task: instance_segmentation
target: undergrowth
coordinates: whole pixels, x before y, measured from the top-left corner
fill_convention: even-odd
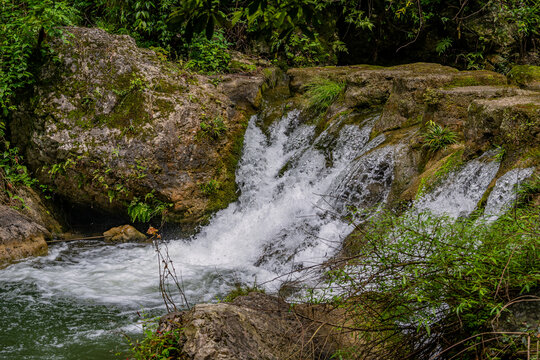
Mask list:
[[[188,359],[179,347],[182,341],[183,331],[181,328],[175,329],[168,331],[162,332],[158,330],[158,321],[155,319],[143,319],[143,332],[144,336],[141,341],[125,336],[130,348],[130,358],[136,360],[151,360]]]
[[[355,343],[342,350],[354,353],[356,358],[401,358],[415,354],[413,358],[504,359],[527,350],[523,344],[539,335],[534,323],[524,324],[516,331],[505,329],[503,319],[519,303],[538,300],[540,277],[540,208],[531,204],[512,210],[494,223],[484,222],[480,219],[455,219],[411,212],[401,216],[388,212],[381,213],[359,229],[357,253],[349,259],[345,265],[327,271],[325,285],[309,292],[311,302],[330,302],[336,308],[346,309],[347,315],[344,321]],[[395,347],[395,342],[411,345]]]

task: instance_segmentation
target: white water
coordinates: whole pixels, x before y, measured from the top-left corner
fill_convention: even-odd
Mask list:
[[[508,210],[517,198],[517,192],[519,185],[533,174],[534,168],[530,167],[525,169],[517,168],[509,171],[499,178],[496,183],[495,186],[489,196],[484,211],[484,217],[489,221],[494,221],[503,213]]]
[[[367,144],[372,122],[368,121],[363,128],[353,125],[344,125],[336,141],[327,131],[314,140],[314,127],[298,123],[298,112],[293,111],[272,127],[268,138],[257,125],[255,117],[251,119],[245,137],[244,153],[237,171],[237,181],[241,194],[238,201],[216,214],[208,225],[192,238],[173,241],[168,244],[169,254],[184,285],[187,298],[192,302],[211,301],[224,294],[237,283],[247,284],[264,283],[274,291],[279,282],[268,282],[280,274],[325,260],[335,252],[344,237],[352,231],[352,227],[340,218],[329,213],[334,206],[360,201],[363,186],[376,184],[370,192],[382,192],[375,200],[384,201],[391,183],[393,163],[391,147],[379,149],[356,161],[354,159],[382,142],[382,137]],[[49,256],[24,261],[0,271],[0,281],[30,283],[37,287],[42,299],[60,296],[103,304],[126,305],[132,308],[149,308],[161,306],[161,299],[158,287],[158,268],[153,247],[139,244],[107,245],[97,246],[85,243],[51,246]],[[349,185],[351,173],[361,179]],[[340,198],[339,202],[328,201],[327,194]]]
[[[470,161],[460,169],[449,174],[439,186],[429,193],[424,195],[413,204],[414,208],[418,211],[429,211],[436,215],[447,215],[455,218],[468,216],[477,208],[478,204],[489,185],[499,170],[500,163],[494,160],[492,152],[487,152],[478,158]]]

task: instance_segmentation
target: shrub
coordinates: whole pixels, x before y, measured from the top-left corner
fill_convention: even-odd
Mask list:
[[[427,129],[423,136],[424,144],[423,146],[434,152],[445,148],[449,145],[457,143],[458,137],[456,133],[435,123],[430,121]]]
[[[508,310],[508,306],[538,292],[540,283],[538,234],[540,230],[540,208],[533,206],[515,210],[491,224],[476,220],[439,217],[426,213],[417,214],[412,212],[399,216],[389,213],[381,213],[366,225],[358,252],[345,266],[327,272],[327,284],[319,290],[319,296],[331,301],[339,308],[349,308],[346,323],[369,330],[357,332],[357,355],[362,351],[372,351],[369,355],[377,354],[380,358],[403,358],[404,354],[395,355],[404,349],[372,346],[383,339],[400,337],[407,333],[414,346],[407,351],[416,352],[415,358],[431,357],[441,345],[445,348],[466,338],[472,338],[444,352],[449,357],[454,355],[461,359],[476,358],[492,358],[497,352],[503,358],[518,350],[507,345],[517,346],[537,329],[525,327],[503,340],[494,325],[497,319]],[[365,353],[359,358],[373,358]]]
[[[336,82],[329,79],[320,78],[316,78],[304,86],[306,90],[305,94],[308,100],[309,106],[319,111],[324,111],[337,100],[337,98],[341,95],[345,88],[345,84],[340,82]]]
[[[227,50],[228,50],[229,44],[224,37],[222,31],[217,31],[211,41],[201,35],[197,36],[189,48],[189,59],[186,64],[187,68],[209,74],[221,73],[227,70],[231,59],[230,55]]]

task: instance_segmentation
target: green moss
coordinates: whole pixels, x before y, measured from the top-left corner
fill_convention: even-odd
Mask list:
[[[241,296],[245,296],[252,292],[265,293],[265,290],[258,287],[257,288],[256,284],[253,286],[244,286],[238,285],[225,296],[222,300],[222,302],[231,302],[236,299],[236,298]]]
[[[235,174],[237,166],[242,154],[244,139],[244,135],[247,124],[246,122],[233,136],[233,142],[229,152],[222,160],[222,165],[220,169],[218,169],[219,175],[219,188],[209,198],[206,210],[207,216],[226,207],[231,203],[237,200],[239,195],[235,179]]]
[[[465,72],[461,72],[455,75],[452,80],[445,88],[464,87],[471,86],[494,85],[506,85],[506,80],[504,76],[494,73],[487,71],[467,71]]]
[[[508,79],[509,79],[514,83],[520,86],[524,86],[532,82],[540,82],[540,66],[526,65],[519,65],[513,67],[507,75]]]

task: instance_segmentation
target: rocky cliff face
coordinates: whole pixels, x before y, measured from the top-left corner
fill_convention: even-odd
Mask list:
[[[362,65],[358,66],[293,69],[288,71],[293,96],[290,101],[303,110],[305,121],[316,121],[320,130],[328,129],[337,124],[354,123],[362,124],[366,115],[374,111],[380,114],[374,124],[370,138],[383,134],[386,139],[378,147],[396,144],[400,146],[394,171],[394,179],[389,199],[390,205],[412,200],[417,196],[422,180],[446,164],[440,160],[458,152],[462,162],[475,157],[490,149],[498,149],[505,152],[497,179],[511,168],[537,166],[539,161],[536,155],[540,144],[540,93],[527,84],[521,87],[515,85],[503,75],[488,71],[458,71],[452,68],[435,64],[418,63],[385,68]],[[346,84],[343,94],[322,114],[313,115],[310,111],[303,86],[317,76]],[[456,133],[456,144],[437,151],[431,151],[424,146],[427,126],[431,122]],[[349,119],[344,122],[343,115]]]
[[[108,212],[125,213],[128,204],[135,198],[141,202],[170,204],[168,218],[191,228],[205,219],[208,214],[227,205],[235,196],[234,172],[241,148],[246,122],[260,103],[261,90],[268,78],[261,72],[250,74],[233,74],[210,77],[189,73],[172,63],[161,61],[153,51],[138,48],[133,39],[127,36],[111,35],[100,29],[68,28],[69,35],[65,41],[56,40],[51,44],[56,56],[43,66],[33,90],[21,103],[10,124],[13,140],[23,150],[28,163],[42,183],[53,186],[56,193],[74,203]]]

